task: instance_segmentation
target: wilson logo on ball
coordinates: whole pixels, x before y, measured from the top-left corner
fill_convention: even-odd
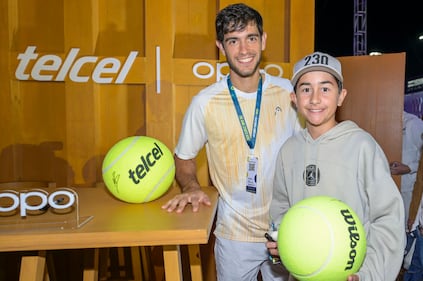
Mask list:
[[[360,235],[358,232],[357,228],[357,224],[353,217],[352,213],[347,209],[345,209],[340,211],[341,214],[344,218],[345,222],[349,225],[348,228],[349,235],[350,241],[350,247],[351,249],[349,253],[349,260],[347,261],[347,265],[344,270],[350,270],[354,267],[355,258],[357,255],[356,249],[358,242],[360,239]]]

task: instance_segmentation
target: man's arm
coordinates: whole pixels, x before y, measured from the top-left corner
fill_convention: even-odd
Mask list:
[[[175,178],[180,187],[182,192],[186,192],[193,191],[201,189],[200,185],[197,178],[196,173],[197,172],[195,159],[191,159],[185,160],[181,159],[175,155],[174,157],[175,161],[176,171]]]
[[[196,175],[197,170],[196,167],[195,159],[191,159],[185,160],[181,159],[175,155],[175,159],[176,173],[175,178],[181,189],[182,193],[177,195],[162,206],[162,209],[165,209],[169,212],[175,211],[180,214],[185,208],[186,205],[191,204],[194,212],[198,211],[201,202],[202,203],[209,206],[211,204],[208,196],[201,188]]]

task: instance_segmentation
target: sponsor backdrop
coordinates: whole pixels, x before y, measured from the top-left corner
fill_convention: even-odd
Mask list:
[[[173,150],[178,136],[183,115],[192,97],[201,89],[217,80],[226,73],[225,59],[217,50],[215,43],[214,19],[218,9],[238,1],[215,0],[129,0],[125,1],[99,0],[0,0],[0,111],[2,136],[0,140],[0,182],[7,181],[39,180],[55,182],[59,186],[90,186],[102,181],[101,164],[109,148],[119,140],[134,135],[145,135],[157,138]],[[268,34],[268,42],[262,67],[272,74],[287,77],[291,76],[291,64],[314,49],[314,0],[276,1],[250,0],[244,2],[259,10],[264,18],[264,28]],[[209,184],[205,156],[203,152],[199,160],[199,176],[202,184]]]

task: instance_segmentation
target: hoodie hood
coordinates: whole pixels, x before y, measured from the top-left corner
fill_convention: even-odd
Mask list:
[[[353,133],[355,131],[361,131],[362,129],[358,127],[358,125],[352,121],[347,120],[339,123],[334,127],[316,139],[313,139],[309,133],[307,129],[304,129],[301,134],[304,139],[306,142],[311,144],[316,143],[324,143],[335,140],[347,134]]]

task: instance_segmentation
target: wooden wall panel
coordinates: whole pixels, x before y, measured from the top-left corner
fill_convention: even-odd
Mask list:
[[[306,55],[314,51],[314,25],[315,17],[314,13],[315,7],[315,1],[303,0],[290,0],[290,21],[289,29],[290,27],[289,36],[289,61],[292,65]],[[291,77],[292,73],[292,66],[289,71],[289,76],[286,77]]]
[[[192,97],[202,88],[216,81],[219,77],[216,73],[218,64],[225,62],[215,45],[215,16],[219,9],[237,1],[158,0],[154,1],[140,0],[117,1],[109,0],[47,0],[43,6],[36,0],[1,0],[0,55],[1,59],[0,78],[2,85],[0,98],[4,123],[0,127],[5,132],[11,132],[0,139],[0,181],[21,180],[45,180],[54,181],[61,185],[89,186],[101,181],[101,164],[105,154],[112,145],[122,138],[133,135],[147,135],[158,138],[173,150],[178,138],[183,115]],[[292,1],[288,0],[278,1],[250,0],[245,2],[257,9],[263,14],[265,30],[269,38],[262,67],[272,63],[284,69],[280,73],[276,68],[268,69],[269,73],[289,77],[292,58],[313,49],[314,39],[308,32],[314,29],[314,0]],[[118,60],[123,64],[131,51],[138,51],[124,84],[98,84],[90,77],[97,63],[86,64],[78,74],[89,78],[86,82],[74,82],[67,72],[63,81],[35,81],[31,71],[37,59],[46,55],[56,56],[63,63],[70,56],[72,48],[79,48],[75,60],[84,57],[95,57],[99,60],[112,57]],[[14,73],[20,62],[18,58],[29,46],[34,46],[37,58],[30,61],[25,70],[31,81],[18,80]],[[199,62],[207,62],[215,73],[207,79],[200,79],[193,74],[193,66]],[[200,181],[205,184],[209,183],[205,152],[198,159]],[[298,25],[306,34],[299,43],[298,35],[292,35]],[[58,71],[44,70],[41,74],[56,78]],[[298,10],[308,17],[300,20]],[[207,73],[211,69],[199,68]],[[294,24],[293,19],[302,21]],[[228,73],[224,67],[222,74]]]
[[[215,31],[214,24],[216,12],[216,0],[204,0],[202,1],[174,1],[173,16],[174,14],[174,43],[173,58],[209,59],[217,59],[217,49],[215,45]]]
[[[402,114],[404,106],[405,64],[405,53],[399,53],[395,54],[386,54],[382,56],[366,56],[344,57],[340,58],[343,67],[344,83],[348,93],[344,103],[340,108],[337,115],[338,120],[350,119],[356,122],[360,126],[371,134],[381,146],[385,153],[389,161],[401,161],[402,147]],[[393,177],[399,187],[400,185],[400,176]]]
[[[146,134],[146,109],[144,77],[139,76],[145,74],[145,57],[144,2],[136,0],[128,1],[88,1],[50,0],[40,6],[37,0],[20,1],[2,0],[2,46],[0,56],[7,58],[1,66],[2,84],[10,87],[2,87],[1,99],[6,122],[2,123],[4,131],[10,131],[9,135],[0,139],[0,181],[33,180],[42,180],[55,181],[58,185],[89,186],[102,181],[101,172],[102,159],[110,147],[121,138],[137,134]],[[90,78],[86,83],[77,83],[70,80],[68,74],[65,78],[65,82],[23,81],[16,79],[14,71],[19,63],[17,56],[25,51],[28,46],[35,46],[38,58],[45,55],[55,55],[64,61],[72,48],[80,48],[77,57],[94,56],[100,60],[106,57],[114,57],[123,63],[131,50],[138,51],[138,61],[133,64],[138,68],[128,76],[131,80],[138,79],[137,83],[116,85],[114,84],[102,85],[93,82],[90,76],[96,64],[85,64],[80,73]],[[28,64],[25,73],[29,75],[36,59]],[[43,72],[54,76],[58,72]]]

